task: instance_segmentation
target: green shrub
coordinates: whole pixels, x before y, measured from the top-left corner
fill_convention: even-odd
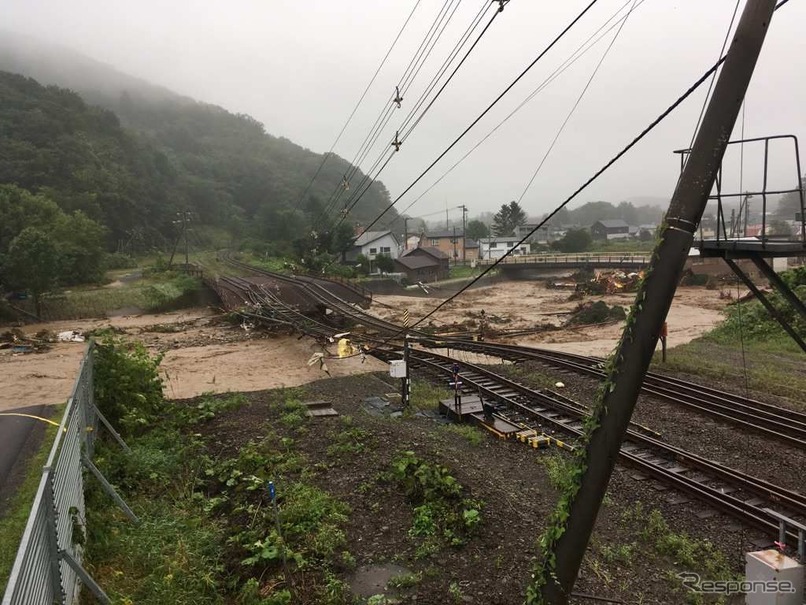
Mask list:
[[[156,423],[164,410],[163,385],[158,369],[162,355],[152,356],[141,343],[125,342],[112,335],[108,335],[94,348],[94,380],[96,404],[109,421],[124,435],[144,432]]]

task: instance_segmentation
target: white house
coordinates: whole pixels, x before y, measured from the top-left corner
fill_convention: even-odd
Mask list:
[[[383,254],[388,256],[394,259],[398,258],[400,251],[400,243],[394,233],[388,230],[386,231],[368,231],[363,233],[355,240],[352,249],[346,254],[346,260],[350,262],[355,261],[360,253],[366,257],[371,260],[375,259],[378,255]]]
[[[479,256],[483,259],[497,259],[501,257],[518,244],[520,238],[513,236],[497,237],[483,238],[479,239]],[[512,255],[526,255],[529,251],[529,244],[525,243],[517,247],[512,253]]]

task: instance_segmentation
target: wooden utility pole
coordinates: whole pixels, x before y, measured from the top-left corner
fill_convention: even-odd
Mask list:
[[[542,573],[545,582],[540,589],[540,601],[553,605],[567,605],[583,558],[643,381],[651,361],[663,323],[668,312],[699,222],[703,213],[766,35],[777,0],[748,0],[688,160],[677,183],[659,242],[655,248],[647,275],[639,289],[632,312],[617,349],[612,367],[608,370],[604,393],[592,412],[592,430],[585,445],[583,471],[579,488],[566,503],[567,520],[557,538],[547,544]]]

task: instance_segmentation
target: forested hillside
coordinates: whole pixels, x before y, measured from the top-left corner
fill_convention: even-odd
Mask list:
[[[0,69],[9,69],[78,91],[81,95],[10,73],[0,73],[0,184],[13,184],[33,193],[43,194],[68,213],[80,210],[107,228],[107,244],[112,250],[122,245],[128,249],[165,247],[175,235],[174,219],[179,210],[191,210],[199,234],[215,232],[276,247],[278,252],[291,251],[294,240],[309,236],[314,221],[339,185],[350,164],[337,156],[329,159],[313,187],[302,196],[323,157],[284,139],[267,134],[261,124],[247,115],[236,115],[216,106],[201,103],[149,84],[86,57],[12,36],[0,41]],[[371,221],[388,203],[389,195],[382,183],[374,183],[350,216],[348,224]],[[297,242],[298,251],[310,244]],[[364,177],[358,172],[353,183]]]
[[[57,87],[44,87],[32,79],[0,71],[0,184],[13,184],[32,193],[39,193],[53,201],[65,212],[81,211],[107,227],[112,241],[122,238],[132,229],[142,229],[156,244],[167,234],[173,210],[181,205],[177,174],[166,156],[122,129],[116,116],[110,111],[86,105],[77,94]]]

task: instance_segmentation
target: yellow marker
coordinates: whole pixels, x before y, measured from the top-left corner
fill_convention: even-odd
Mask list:
[[[42,421],[53,425],[57,427],[61,425],[59,423],[49,419],[33,415],[21,413],[16,413],[10,412],[8,413],[0,413],[0,416],[12,416],[25,417],[34,419]]]

